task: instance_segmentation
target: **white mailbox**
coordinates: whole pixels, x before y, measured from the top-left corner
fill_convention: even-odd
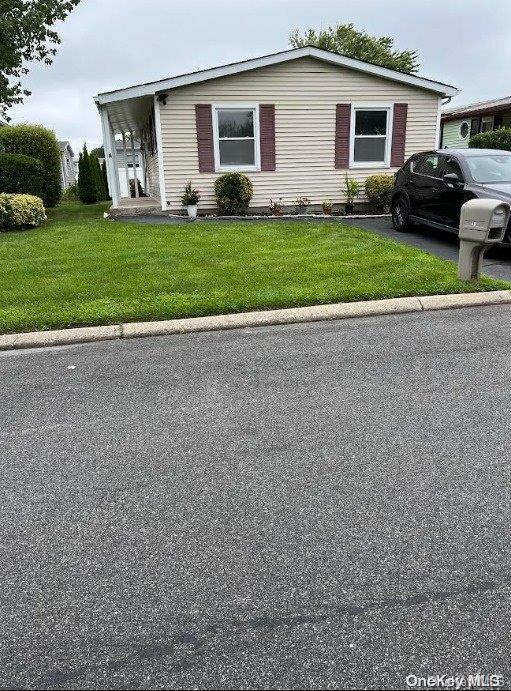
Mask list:
[[[461,208],[459,231],[460,246],[459,255],[459,279],[464,280],[473,280],[479,278],[485,248],[503,241],[510,218],[510,206],[507,202],[491,199],[476,199],[468,200]]]

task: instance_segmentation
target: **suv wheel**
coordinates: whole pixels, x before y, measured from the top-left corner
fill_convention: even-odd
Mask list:
[[[399,197],[393,201],[391,211],[393,228],[399,232],[406,232],[411,226],[409,205],[407,201],[404,197]]]

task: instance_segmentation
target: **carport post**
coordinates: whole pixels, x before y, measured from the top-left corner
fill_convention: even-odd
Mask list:
[[[103,142],[105,157],[109,190],[112,200],[113,207],[118,207],[120,197],[118,181],[118,173],[116,165],[115,150],[112,151],[112,140],[115,148],[115,140],[112,136],[112,131],[105,105],[100,110],[102,126]]]
[[[135,198],[139,198],[138,180],[137,171],[135,148],[133,131],[130,129],[131,148],[132,154],[132,160],[134,175]]]
[[[122,135],[123,150],[124,162],[124,166],[127,185],[127,194],[128,198],[131,198],[130,183],[130,178],[128,162],[127,154],[126,139],[125,133],[123,130]]]

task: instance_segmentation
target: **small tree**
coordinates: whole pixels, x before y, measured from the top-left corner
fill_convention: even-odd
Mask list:
[[[79,157],[78,174],[78,192],[80,200],[87,205],[98,201],[98,196],[96,180],[93,172],[91,160],[85,143]]]
[[[107,174],[106,161],[103,161],[103,162],[101,166],[101,171],[103,182],[104,189],[105,193],[105,199],[107,200],[111,199],[111,196],[109,190],[108,179]]]
[[[89,154],[89,158],[91,165],[91,169],[95,184],[97,192],[97,197],[98,201],[106,199],[106,193],[104,187],[100,164],[98,159],[95,155]]]
[[[416,50],[406,50],[400,51],[393,49],[393,38],[386,36],[374,37],[362,31],[358,31],[352,23],[329,26],[326,30],[317,31],[311,28],[300,35],[298,30],[293,31],[289,38],[290,44],[295,47],[313,46],[402,72],[407,73],[416,73],[420,67]]]

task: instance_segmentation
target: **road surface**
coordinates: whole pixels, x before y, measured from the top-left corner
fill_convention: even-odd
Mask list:
[[[405,688],[406,675],[496,673],[510,683],[511,365],[511,306],[479,308],[100,343],[0,354],[0,474],[1,546],[0,687],[5,688]]]

